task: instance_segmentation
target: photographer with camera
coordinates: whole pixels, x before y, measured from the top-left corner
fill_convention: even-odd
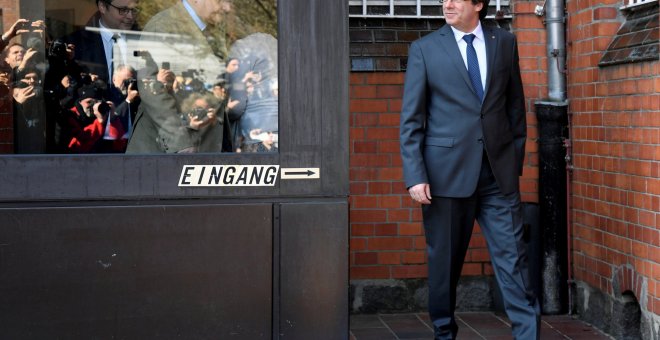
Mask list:
[[[222,116],[218,118],[217,113],[219,112],[224,113],[224,110],[219,110],[220,103],[212,93],[202,93],[196,92],[189,95],[182,103],[182,112],[181,117],[183,124],[187,126],[189,134],[192,138],[194,146],[188,152],[218,152],[221,150],[223,141],[223,123],[226,117]]]
[[[4,46],[3,55],[3,59],[13,71],[14,80],[23,78],[25,69],[38,67],[37,64],[44,61],[44,58],[38,58],[39,52],[43,53],[43,44],[45,25],[43,21],[39,20],[31,22],[25,19],[19,19],[7,32],[2,35],[2,45]],[[32,35],[27,40],[27,48],[18,42],[10,43],[13,38],[19,35],[26,35],[28,34]]]
[[[193,119],[191,124],[181,118],[182,113],[186,115],[191,112],[182,109],[182,101],[187,93],[186,85],[193,91],[200,86],[193,78],[203,78],[205,84],[215,80],[225,72],[226,49],[223,28],[223,20],[232,10],[231,0],[183,0],[176,3],[153,16],[144,27],[144,31],[160,33],[158,35],[146,34],[141,37],[142,46],[159,46],[157,50],[182,51],[176,56],[177,60],[160,59],[159,62],[175,62],[179,65],[199,65],[203,60],[203,67],[189,67],[200,71],[201,75],[187,74],[192,77],[185,77],[181,73],[181,82],[177,81],[175,73],[153,63],[140,70],[140,78],[156,79],[149,88],[141,87],[142,104],[136,118],[134,131],[128,145],[127,153],[154,153],[219,152],[223,151],[222,142],[224,135],[224,125],[226,120],[218,118],[197,130],[190,129],[198,124]],[[216,117],[224,117],[225,113],[224,105],[219,105]],[[159,38],[160,34],[167,34],[169,38],[165,39]],[[179,50],[181,46],[190,46],[188,50]],[[183,67],[177,67],[177,72],[183,71]],[[190,82],[186,84],[186,78],[191,78]],[[194,91],[190,96],[198,94]],[[225,149],[230,151],[231,147]]]
[[[111,133],[118,136],[123,136],[125,132],[118,120],[111,120],[114,110],[114,104],[110,101],[103,100],[101,89],[94,85],[87,85],[80,88],[78,99],[74,107],[66,113],[66,118],[68,125],[65,134],[70,138],[67,147],[69,152],[76,153],[88,153],[101,152],[105,146],[100,143],[107,129],[112,130]],[[116,140],[112,144],[111,149],[119,151],[124,147],[121,140]],[[107,119],[111,119],[109,124],[106,125]]]
[[[14,152],[18,154],[38,154],[46,152],[47,141],[46,138],[46,115],[43,98],[43,91],[38,73],[35,69],[26,69],[24,77],[14,83],[12,91],[14,102]]]
[[[68,147],[69,139],[61,133],[68,128],[68,124],[66,117],[70,109],[75,106],[78,95],[78,90],[86,84],[91,84],[91,80],[89,76],[83,79],[83,68],[74,61],[74,46],[71,44],[67,44],[62,40],[58,39],[50,42],[47,49],[46,55],[48,63],[48,67],[45,74],[43,87],[48,121],[48,153],[64,153],[68,152]]]
[[[127,143],[133,128],[133,124],[140,102],[140,98],[137,86],[136,72],[131,66],[125,65],[119,65],[113,75],[113,86],[109,87],[107,98],[114,103],[116,109],[112,115],[106,121],[106,127],[103,139],[101,152],[125,152]],[[121,126],[124,132],[121,136],[113,134],[118,130],[109,127],[113,123]]]

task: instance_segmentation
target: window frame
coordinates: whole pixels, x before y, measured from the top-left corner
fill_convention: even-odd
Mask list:
[[[202,198],[261,198],[309,196],[335,197],[348,195],[348,89],[349,79],[347,3],[321,0],[279,0],[278,5],[278,56],[279,98],[279,152],[246,154],[236,153],[168,155],[90,154],[68,155],[0,155],[0,202],[57,201],[102,201],[153,200]],[[251,187],[178,187],[181,172],[184,165],[280,165],[280,174],[284,168],[320,168],[320,178],[283,180],[279,175],[275,186]]]

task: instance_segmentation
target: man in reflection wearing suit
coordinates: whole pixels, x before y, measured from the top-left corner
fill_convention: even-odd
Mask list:
[[[422,206],[428,257],[429,311],[436,339],[454,339],[458,330],[454,315],[457,285],[472,232],[474,220],[478,221],[486,238],[496,278],[502,293],[506,312],[511,321],[515,339],[539,339],[540,312],[538,301],[530,289],[525,245],[523,241],[522,215],[518,178],[522,173],[526,135],[525,105],[515,36],[501,29],[482,26],[480,19],[485,18],[489,0],[443,0],[442,5],[447,25],[415,42],[410,47],[401,113],[400,137],[405,183],[412,198]]]
[[[212,125],[206,127],[205,140],[201,141],[197,136],[196,122],[187,119],[189,113],[181,112],[183,98],[179,98],[174,91],[175,73],[171,70],[160,67],[154,60],[162,56],[154,55],[147,63],[146,67],[138,72],[138,79],[154,79],[153,85],[148,88],[142,82],[140,90],[142,101],[134,126],[134,130],[128,145],[127,153],[181,153],[222,152],[224,131],[226,119],[226,111],[223,103],[218,106]],[[220,26],[226,14],[232,10],[229,0],[183,0],[155,15],[145,26],[141,41],[145,46],[152,39],[151,32],[168,35],[161,43],[164,50],[180,51],[175,60],[170,60],[178,65],[194,65],[202,59],[206,68],[202,70],[206,78],[216,80],[224,74],[227,51],[224,41],[224,34]]]
[[[70,36],[66,38],[67,42],[75,45],[75,58],[78,63],[87,68],[89,73],[97,76],[108,85],[112,84],[113,58],[117,60],[117,64],[127,64],[128,52],[126,37],[121,30],[139,30],[136,22],[138,11],[138,0],[96,0],[98,10],[89,20],[84,28],[75,32]],[[112,50],[117,50],[121,55],[115,56]],[[119,45],[119,49],[114,49],[115,44]]]

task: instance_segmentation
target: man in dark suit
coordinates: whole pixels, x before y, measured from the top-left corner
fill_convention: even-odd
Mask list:
[[[522,216],[518,178],[522,173],[526,135],[525,104],[515,36],[501,29],[482,26],[480,20],[485,17],[489,0],[443,0],[443,11],[447,25],[415,42],[410,47],[401,113],[400,138],[405,182],[412,198],[422,206],[428,257],[429,311],[437,340],[456,338],[458,328],[454,316],[457,285],[472,232],[474,220],[478,221],[487,241],[493,266],[503,297],[506,312],[511,321],[515,339],[539,339],[540,312],[538,301],[530,289],[525,246],[522,237]]]
[[[128,50],[125,31],[138,29],[136,21],[138,10],[138,0],[96,0],[98,10],[89,20],[84,28],[75,32],[64,40],[68,43],[75,45],[75,59],[81,65],[87,68],[88,72],[95,75],[109,85],[112,83],[113,59],[115,60],[115,66],[128,64]]]

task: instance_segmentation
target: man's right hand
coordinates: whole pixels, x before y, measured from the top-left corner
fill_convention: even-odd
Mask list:
[[[413,200],[419,203],[424,204],[431,204],[431,200],[430,185],[427,183],[423,183],[412,186],[408,189],[409,193]]]

